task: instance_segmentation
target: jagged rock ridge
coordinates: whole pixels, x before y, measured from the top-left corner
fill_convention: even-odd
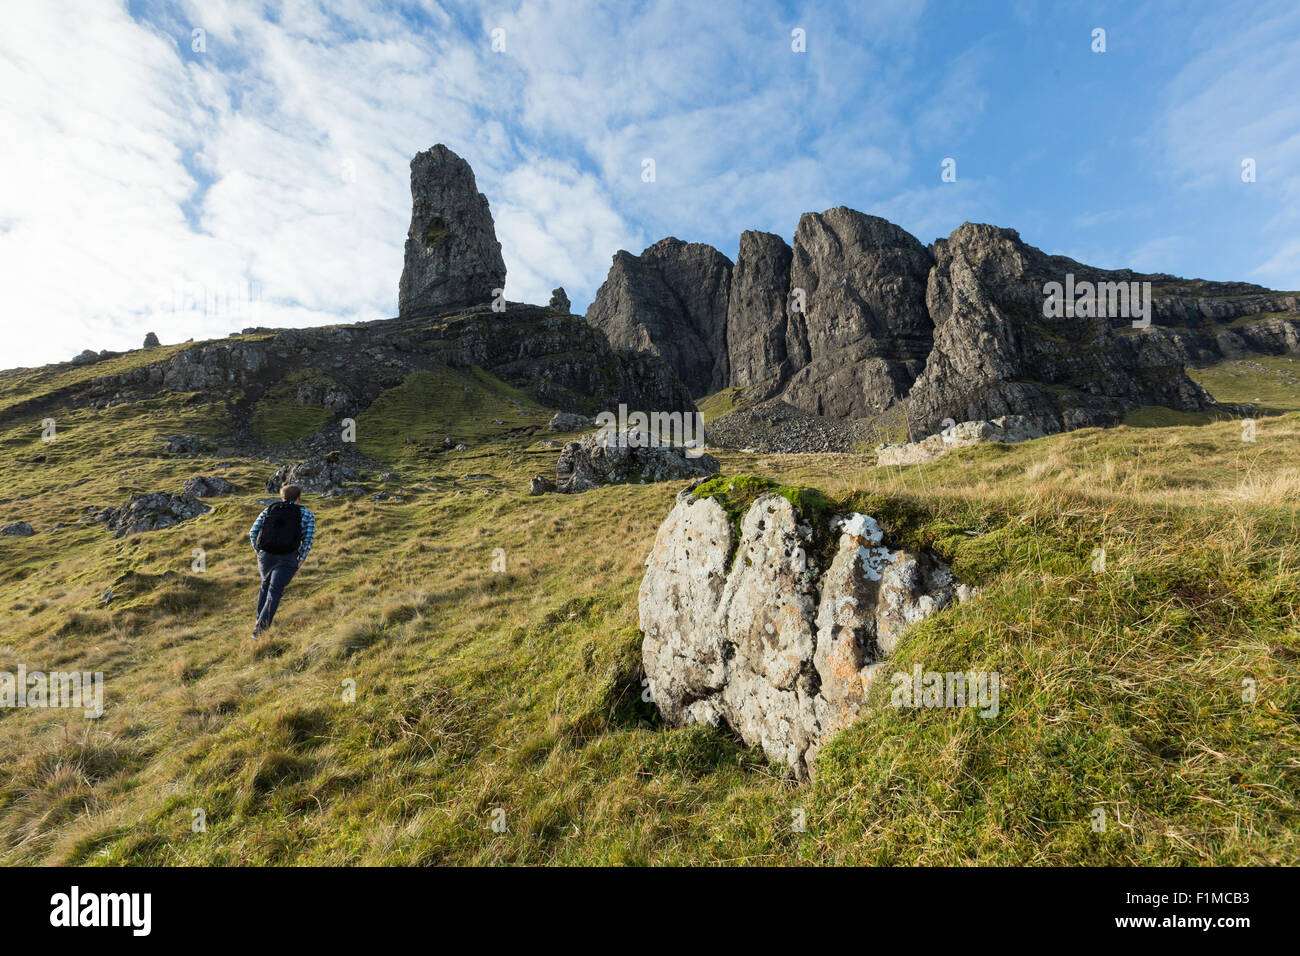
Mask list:
[[[773,233],[743,232],[735,266],[710,247],[664,239],[638,257],[620,251],[587,316],[614,344],[660,354],[677,370],[697,400],[724,387],[741,390],[741,415],[768,408],[759,418],[805,422],[777,441],[795,450],[824,441],[816,436],[843,432],[826,419],[902,418],[913,440],[935,433],[946,423],[1024,415],[1045,432],[1114,423],[1141,404],[1198,412],[1214,406],[1213,399],[1185,374],[1188,363],[1204,364],[1250,352],[1300,353],[1300,297],[1245,283],[1220,283],[1096,268],[1028,246],[1014,230],[968,222],[928,247],[886,220],[839,207],[801,217],[792,247]],[[1132,314],[1044,316],[1047,283],[1066,280],[1096,283],[1151,283],[1151,325],[1134,329]],[[710,295],[692,298],[676,294],[660,276],[702,276],[701,263],[712,263]],[[752,433],[752,425],[731,429],[725,417],[712,427],[717,434]],[[730,285],[721,327],[716,320],[718,289]]]

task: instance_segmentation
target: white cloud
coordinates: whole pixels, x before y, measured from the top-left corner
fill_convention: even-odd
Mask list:
[[[165,341],[222,335],[247,325],[301,325],[393,315],[409,211],[409,157],[440,141],[469,160],[493,210],[508,269],[507,294],[514,300],[545,302],[553,286],[564,285],[579,310],[589,301],[619,247],[636,250],[667,233],[733,250],[742,229],[759,227],[791,237],[800,213],[844,203],[892,211],[910,226],[948,232],[960,211],[980,209],[975,184],[920,190],[907,180],[918,150],[900,106],[902,81],[921,6],[904,0],[833,14],[810,8],[792,13],[771,1],[739,7],[672,0],[635,7],[526,2],[497,16],[472,7],[387,7],[378,0],[291,0],[267,17],[263,6],[230,0],[160,6],[134,19],[124,2],[92,4],[55,0],[9,10],[0,40],[0,131],[7,175],[0,182],[0,282],[6,290],[5,366],[66,359],[84,347],[131,349],[153,330]],[[974,56],[957,62],[947,88],[974,91],[933,118],[932,128],[960,130],[963,115],[982,105]],[[260,291],[256,310],[213,304],[250,285]],[[807,30],[808,53],[790,51],[790,29]],[[657,182],[641,182],[641,158],[656,158]],[[490,30],[506,29],[506,52],[492,53]],[[190,49],[194,28],[205,30],[206,52]]]

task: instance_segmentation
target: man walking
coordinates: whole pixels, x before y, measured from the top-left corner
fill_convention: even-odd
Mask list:
[[[298,503],[302,489],[299,485],[287,484],[280,489],[281,500],[264,509],[250,529],[250,540],[257,553],[261,582],[257,603],[257,616],[252,635],[254,640],[271,625],[285,588],[305,560],[313,544],[315,525],[313,512]]]

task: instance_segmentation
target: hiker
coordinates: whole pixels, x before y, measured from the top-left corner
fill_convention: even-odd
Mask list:
[[[250,541],[257,552],[261,583],[257,603],[257,616],[252,635],[254,640],[270,626],[286,586],[302,565],[312,547],[316,522],[313,513],[298,503],[302,490],[299,485],[287,484],[280,489],[281,500],[264,509],[250,529]]]

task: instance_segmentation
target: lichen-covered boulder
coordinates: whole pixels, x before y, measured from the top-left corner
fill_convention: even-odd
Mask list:
[[[734,553],[732,520],[717,499],[683,492],[658,532],[638,595],[643,665],[653,699],[666,722],[675,727],[695,722],[730,727],[747,743],[790,767],[800,778],[811,775],[819,746],[860,715],[870,687],[907,627],[965,595],[966,590],[934,555],[886,547],[880,527],[869,515],[811,516],[780,492],[761,493],[741,516]]]
[[[20,521],[7,525],[0,529],[0,535],[24,537],[35,535],[35,531],[29,523]]]

